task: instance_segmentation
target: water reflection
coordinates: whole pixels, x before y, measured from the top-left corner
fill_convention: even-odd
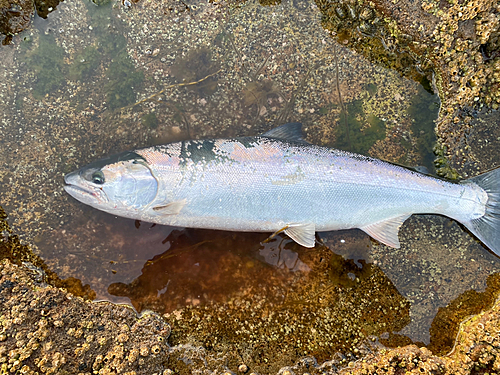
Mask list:
[[[358,230],[338,233],[348,240],[343,242],[355,256],[348,260],[320,243],[313,249],[304,249],[286,237],[278,236],[267,242],[268,233],[245,233],[187,229],[172,231],[163,242],[166,250],[144,262],[140,275],[130,282],[114,282],[109,285],[108,291],[111,295],[128,299],[139,312],[148,309],[168,314],[168,318],[176,328],[171,336],[172,344],[180,343],[192,333],[192,324],[196,321],[198,339],[206,348],[213,348],[221,338],[230,345],[240,345],[244,339],[257,362],[258,349],[265,337],[273,337],[272,341],[265,338],[267,351],[290,356],[289,345],[296,347],[294,361],[304,355],[312,355],[319,361],[327,359],[334,352],[362,354],[368,339],[396,333],[410,322],[409,304],[379,268],[362,256],[370,249],[370,239]],[[385,340],[388,345],[392,340]]]
[[[108,294],[107,289],[108,285],[114,282],[129,282],[139,275],[144,264],[148,259],[167,250],[169,245],[165,240],[174,230],[174,228],[146,223],[139,224],[135,221],[116,217],[81,206],[82,211],[70,221],[51,231],[45,236],[40,236],[35,238],[36,245],[46,253],[50,252],[52,256],[46,260],[50,268],[58,270],[58,274],[62,277],[74,276],[82,280],[85,284],[89,284],[95,292],[95,300],[109,300],[113,302],[130,302],[125,298],[117,298]]]
[[[284,284],[292,278],[295,271],[306,273],[311,269],[299,259],[299,254],[285,247],[293,242],[280,236],[267,243],[261,243],[267,238],[266,234],[218,232],[214,231],[185,229],[172,231],[164,241],[166,251],[145,262],[141,275],[129,283],[118,282],[110,284],[108,291],[111,295],[129,298],[132,304],[139,312],[145,309],[152,309],[163,312],[168,312],[187,306],[207,305],[213,302],[226,302],[242,291],[255,288],[255,282],[269,284],[271,279],[275,283]]]
[[[294,243],[291,239],[279,236],[281,237],[274,238],[261,244],[261,248],[259,250],[259,255],[263,258],[265,262],[278,268],[286,268],[292,271],[309,271],[310,269],[307,265],[300,260],[298,254],[290,249],[286,248],[286,244]]]

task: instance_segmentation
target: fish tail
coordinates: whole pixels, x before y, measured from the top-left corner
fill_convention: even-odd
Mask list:
[[[500,257],[500,167],[493,170],[467,180],[476,184],[482,188],[487,193],[488,197],[485,213],[481,218],[473,219],[466,223],[464,223],[471,232],[488,247]]]

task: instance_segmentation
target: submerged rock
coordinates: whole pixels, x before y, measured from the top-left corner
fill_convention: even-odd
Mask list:
[[[24,30],[29,26],[34,12],[33,2],[29,0],[0,0],[0,33],[6,35],[3,44],[9,44],[10,42],[11,36]]]
[[[355,50],[370,60],[396,70],[405,76],[420,82],[429,89],[436,89],[442,102],[436,129],[438,144],[436,151],[438,173],[444,177],[452,178],[472,176],[499,164],[485,164],[478,156],[483,145],[470,139],[470,134],[484,132],[483,122],[498,122],[499,115],[490,112],[499,108],[500,102],[500,8],[497,2],[489,0],[469,0],[458,2],[443,2],[428,0],[395,2],[387,0],[367,1],[331,0],[315,0],[323,15],[322,22],[324,27],[331,32],[339,42]],[[497,140],[493,137],[488,142]]]

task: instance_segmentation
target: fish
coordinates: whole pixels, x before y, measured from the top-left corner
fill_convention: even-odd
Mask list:
[[[446,216],[460,222],[490,250],[500,256],[500,168],[457,182],[449,181],[371,157],[311,144],[303,140],[301,123],[288,123],[258,136],[220,139],[189,140],[128,151],[96,161],[66,175],[64,188],[67,193],[80,202],[114,215],[163,225],[233,231],[261,232],[284,233],[300,245],[310,248],[315,246],[317,232],[358,228],[379,242],[393,248],[400,248],[398,233],[401,226],[412,214],[437,214]]]

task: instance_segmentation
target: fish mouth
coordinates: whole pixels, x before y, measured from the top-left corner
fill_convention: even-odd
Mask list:
[[[91,191],[87,189],[85,189],[75,185],[72,185],[70,182],[68,185],[68,183],[62,188],[64,188],[66,192],[72,196],[79,195],[85,195],[85,194],[94,196],[96,194]]]
[[[63,187],[66,192],[74,198],[86,204],[90,204],[98,202],[107,201],[106,195],[99,189],[92,187],[87,188],[82,185],[81,181],[83,180],[80,175],[79,170],[68,174],[64,176],[64,180],[66,184]]]

